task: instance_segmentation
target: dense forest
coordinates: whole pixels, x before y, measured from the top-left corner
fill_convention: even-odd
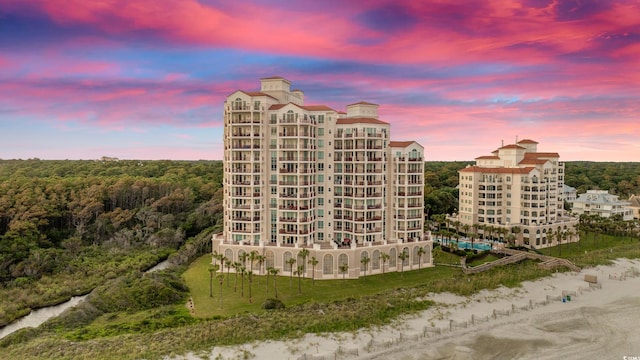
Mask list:
[[[218,161],[74,161],[4,160],[0,162],[0,289],[7,291],[29,289],[22,298],[4,296],[0,301],[0,325],[10,321],[30,308],[58,302],[78,293],[86,293],[106,279],[115,277],[132,269],[143,270],[153,265],[180,247],[186,239],[212,227],[220,228],[222,216],[222,163]]]
[[[627,199],[632,195],[640,195],[640,162],[591,162],[582,161],[578,162],[565,162],[565,184],[573,187],[577,189],[578,194],[586,192],[588,190],[607,190],[612,194],[619,195],[621,199]]]
[[[189,239],[205,231],[220,231],[222,219],[222,161],[119,161],[115,159],[104,159],[100,161],[45,161],[33,160],[0,160],[0,296],[0,326],[9,322],[35,308],[62,301],[74,295],[91,291],[106,280],[127,274],[131,270],[143,270],[174,253]],[[640,163],[567,162],[565,183],[578,189],[579,193],[589,189],[605,189],[624,198],[632,194],[640,194]],[[425,210],[429,216],[457,211],[458,203],[458,170],[472,162],[426,162],[425,167]],[[206,251],[206,237],[200,236],[202,240],[201,251]]]

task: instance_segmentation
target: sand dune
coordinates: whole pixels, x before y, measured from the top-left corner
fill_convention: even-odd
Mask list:
[[[522,283],[522,287],[513,289],[501,288],[491,291],[483,291],[471,297],[462,297],[451,294],[431,294],[430,298],[439,304],[415,316],[403,318],[384,328],[362,330],[356,333],[309,334],[300,339],[283,342],[261,342],[232,347],[215,347],[209,355],[211,359],[235,359],[250,355],[254,359],[274,360],[293,359],[395,359],[403,360],[476,359],[616,359],[625,360],[640,359],[640,261],[620,259],[610,266],[601,266],[576,273],[563,273],[539,280]],[[584,274],[597,275],[598,283],[595,287],[584,281]],[[200,355],[188,355],[187,358],[202,359]]]

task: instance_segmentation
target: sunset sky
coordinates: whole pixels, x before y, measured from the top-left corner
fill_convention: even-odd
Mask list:
[[[341,111],[350,103],[365,101],[379,104],[380,119],[390,123],[392,140],[416,140],[425,147],[426,160],[472,160],[516,139],[528,138],[539,142],[538,151],[559,152],[562,160],[640,161],[640,0],[494,0],[444,1],[382,0],[361,1],[311,0],[285,1],[171,0],[0,0],[0,158],[91,159],[107,156],[129,159],[222,159],[222,104],[225,97],[237,89],[257,91],[261,77],[282,76],[291,81],[293,87],[304,91],[306,105],[324,104]]]

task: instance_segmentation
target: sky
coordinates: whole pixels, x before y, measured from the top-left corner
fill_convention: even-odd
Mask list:
[[[539,152],[558,152],[565,161],[640,161],[640,0],[460,0],[456,1],[372,0],[367,1],[331,0],[245,0],[0,0],[0,159],[96,159],[105,156],[127,159],[222,160],[223,102],[234,90],[259,91],[260,77],[281,76],[291,81],[292,87],[305,91],[305,105],[326,105],[343,112],[348,104],[363,101],[379,104],[379,118],[391,124],[391,138],[398,141],[415,140],[424,145],[426,161],[474,160],[518,139],[537,140]]]

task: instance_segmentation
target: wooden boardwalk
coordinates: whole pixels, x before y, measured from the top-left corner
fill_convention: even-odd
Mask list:
[[[542,255],[536,253],[505,248],[505,249],[494,250],[493,253],[497,254],[504,255],[502,258],[489,263],[485,263],[475,267],[468,267],[463,264],[463,272],[466,274],[480,273],[488,270],[496,266],[501,266],[522,261],[526,259],[540,260],[542,262],[538,264],[541,268],[550,269],[555,267],[564,266],[573,271],[580,272],[581,269],[567,259],[558,258],[550,256]]]

